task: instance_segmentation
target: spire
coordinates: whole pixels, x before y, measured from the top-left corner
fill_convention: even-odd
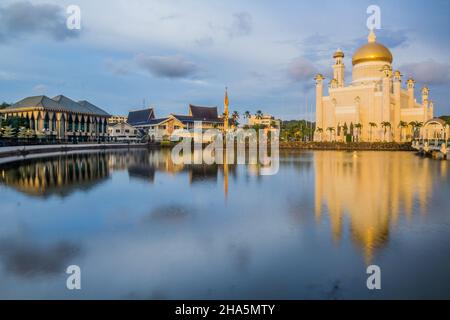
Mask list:
[[[229,100],[228,96],[227,87],[225,89],[224,107],[224,129],[226,132],[229,128]]]
[[[371,30],[368,37],[368,42],[371,43],[376,42],[376,38],[377,38],[375,33],[373,28],[372,30],[371,28]]]

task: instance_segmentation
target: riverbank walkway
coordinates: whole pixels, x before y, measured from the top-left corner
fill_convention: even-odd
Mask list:
[[[36,145],[16,146],[0,147],[0,158],[22,156],[26,156],[30,154],[55,153],[62,153],[71,151],[94,150],[118,149],[127,148],[145,148],[150,146],[147,144],[135,143],[131,144],[125,143],[93,143],[89,144],[66,144],[44,145]]]

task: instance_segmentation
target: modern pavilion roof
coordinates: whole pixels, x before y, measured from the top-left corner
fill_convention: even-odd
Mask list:
[[[87,101],[83,101],[79,103],[73,100],[62,95],[57,96],[52,99],[44,95],[39,96],[34,96],[25,98],[10,106],[4,109],[3,111],[17,111],[33,109],[42,110],[52,111],[57,112],[67,112],[72,113],[94,115],[101,116],[105,116],[109,117],[110,115],[106,112],[100,108],[95,106]]]
[[[128,123],[134,126],[139,125],[149,125],[151,120],[155,119],[153,108],[147,108],[149,109],[144,109],[132,111],[129,112],[128,117]]]
[[[196,119],[207,120],[217,120],[218,118],[218,114],[217,107],[206,107],[191,105],[189,105],[189,115]]]
[[[147,124],[150,125],[156,125],[164,122],[170,118],[167,117],[165,118],[155,119],[149,120]]]
[[[110,116],[110,114],[109,114],[102,109],[85,100],[81,100],[83,101],[78,101],[78,105],[79,104],[90,110],[92,112],[96,114],[107,116]]]
[[[223,119],[219,118],[218,115],[217,107],[206,107],[191,105],[189,105],[189,115],[180,115],[172,114],[173,117],[184,123],[192,123],[198,121],[213,123],[219,123],[217,124],[223,123]]]
[[[202,118],[190,116],[182,115],[176,115],[172,114],[172,116],[179,120],[180,122],[187,123],[192,123],[197,121],[213,123],[222,123],[224,122],[223,119],[217,118]]]

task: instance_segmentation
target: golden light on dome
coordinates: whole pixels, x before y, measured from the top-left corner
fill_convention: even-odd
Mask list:
[[[358,49],[354,55],[352,60],[353,66],[359,63],[375,61],[381,61],[391,63],[393,62],[393,58],[392,54],[388,48],[381,44],[376,42],[376,36],[372,30],[368,38],[368,43]]]

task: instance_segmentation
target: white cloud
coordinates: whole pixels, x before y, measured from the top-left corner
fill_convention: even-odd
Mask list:
[[[450,65],[445,63],[441,63],[431,59],[420,62],[406,64],[400,67],[400,70],[408,77],[413,77],[417,81],[428,84],[433,85],[450,84]]]
[[[35,85],[32,90],[33,90],[33,92],[40,94],[44,94],[48,91],[48,87],[44,84],[37,84],[39,85]]]
[[[237,37],[250,35],[250,34],[252,30],[252,16],[247,12],[241,12],[233,14],[233,22],[229,31],[229,35],[232,37]]]
[[[66,26],[66,20],[64,8],[59,5],[46,3],[40,4],[34,4],[28,1],[19,1],[13,3],[4,5],[0,7],[0,40],[6,41],[29,35],[33,35],[40,34],[47,35],[56,40],[63,40],[70,38],[78,37],[80,32],[69,30]]]
[[[190,61],[180,56],[151,56],[140,54],[136,57],[137,65],[157,77],[168,78],[188,78],[193,76],[197,73],[198,69],[197,65]]]
[[[17,78],[16,77],[14,73],[13,75],[12,73],[0,70],[0,80],[7,81],[13,80]]]
[[[305,58],[299,57],[292,60],[288,67],[288,76],[294,81],[311,81],[316,73],[317,75],[317,70],[313,63]]]

